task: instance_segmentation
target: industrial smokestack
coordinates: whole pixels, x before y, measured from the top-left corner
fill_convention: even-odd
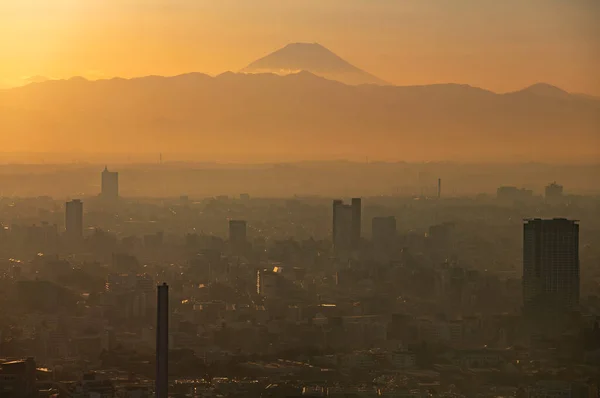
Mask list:
[[[354,250],[358,249],[360,243],[362,226],[362,202],[361,198],[351,198],[352,218],[352,239],[351,243]]]
[[[442,182],[441,178],[438,178],[438,190],[437,195],[438,199],[441,198],[441,187]]]
[[[168,398],[168,314],[169,310],[168,301],[168,285],[164,283],[157,287],[157,315],[156,338],[156,398]]]

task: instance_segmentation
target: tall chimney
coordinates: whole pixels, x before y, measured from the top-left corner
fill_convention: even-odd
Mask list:
[[[442,182],[441,178],[438,178],[438,190],[437,195],[438,199],[441,198],[441,190]]]
[[[156,398],[168,398],[168,314],[169,310],[168,301],[168,285],[165,282],[161,285],[157,286],[157,315],[156,338]]]
[[[358,249],[360,242],[361,237],[362,221],[362,203],[361,198],[351,198],[352,218],[352,241],[351,243],[354,250]]]

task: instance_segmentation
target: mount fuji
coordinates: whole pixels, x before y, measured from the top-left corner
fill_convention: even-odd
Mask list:
[[[240,71],[243,73],[272,73],[283,75],[304,71],[310,72],[318,76],[352,85],[368,84],[387,85],[385,81],[362,70],[346,61],[325,47],[317,43],[292,43],[270,54],[251,63]]]

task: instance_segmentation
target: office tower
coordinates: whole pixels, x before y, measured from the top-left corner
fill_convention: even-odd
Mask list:
[[[531,219],[525,220],[523,242],[523,312],[530,317],[553,315],[567,312],[575,308],[579,302],[580,277],[579,268],[579,226],[576,220],[556,219]]]
[[[359,246],[361,237],[362,221],[362,213],[361,198],[352,198],[351,202],[352,212],[352,247],[356,250]]]
[[[165,282],[157,287],[157,315],[156,338],[156,387],[155,398],[168,398],[168,326],[169,310],[168,285]]]
[[[107,199],[117,199],[119,196],[119,176],[118,172],[110,172],[106,166],[102,173],[101,190],[101,196]]]
[[[349,251],[352,247],[355,230],[355,224],[354,220],[355,214],[355,210],[353,206],[344,204],[342,200],[333,200],[333,234],[332,239],[334,247],[337,251]]]
[[[392,216],[387,217],[374,217],[372,220],[372,240],[375,251],[389,251],[394,245],[396,234],[396,219]]]
[[[81,200],[73,200],[66,203],[65,213],[66,217],[65,223],[67,236],[72,239],[77,239],[83,237],[83,204]]]
[[[246,221],[242,220],[229,220],[229,240],[231,247],[234,252],[241,252],[245,250],[247,243],[247,225]]]

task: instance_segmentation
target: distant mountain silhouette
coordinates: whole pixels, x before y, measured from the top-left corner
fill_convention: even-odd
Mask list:
[[[248,74],[228,72],[215,77],[197,73],[168,77],[151,76],[127,80],[121,79],[90,81],[81,78],[48,81],[0,91],[0,134],[3,151],[69,151],[170,153],[189,152],[210,155],[212,159],[312,159],[363,157],[411,160],[519,160],[550,162],[568,159],[599,159],[600,152],[600,100],[561,92],[538,85],[514,93],[500,94],[467,85],[445,84],[406,87],[367,85],[347,85],[305,72],[283,76],[271,74]]]
[[[355,85],[360,84],[373,84],[384,85],[388,83],[352,65],[328,49],[317,43],[292,43],[268,55],[253,62],[240,71],[244,73],[268,73],[283,74],[296,73],[302,71],[307,71],[319,76],[349,84]]]
[[[563,99],[567,99],[571,98],[571,94],[555,86],[544,83],[537,83],[516,92],[510,94],[518,94],[533,95]]]

